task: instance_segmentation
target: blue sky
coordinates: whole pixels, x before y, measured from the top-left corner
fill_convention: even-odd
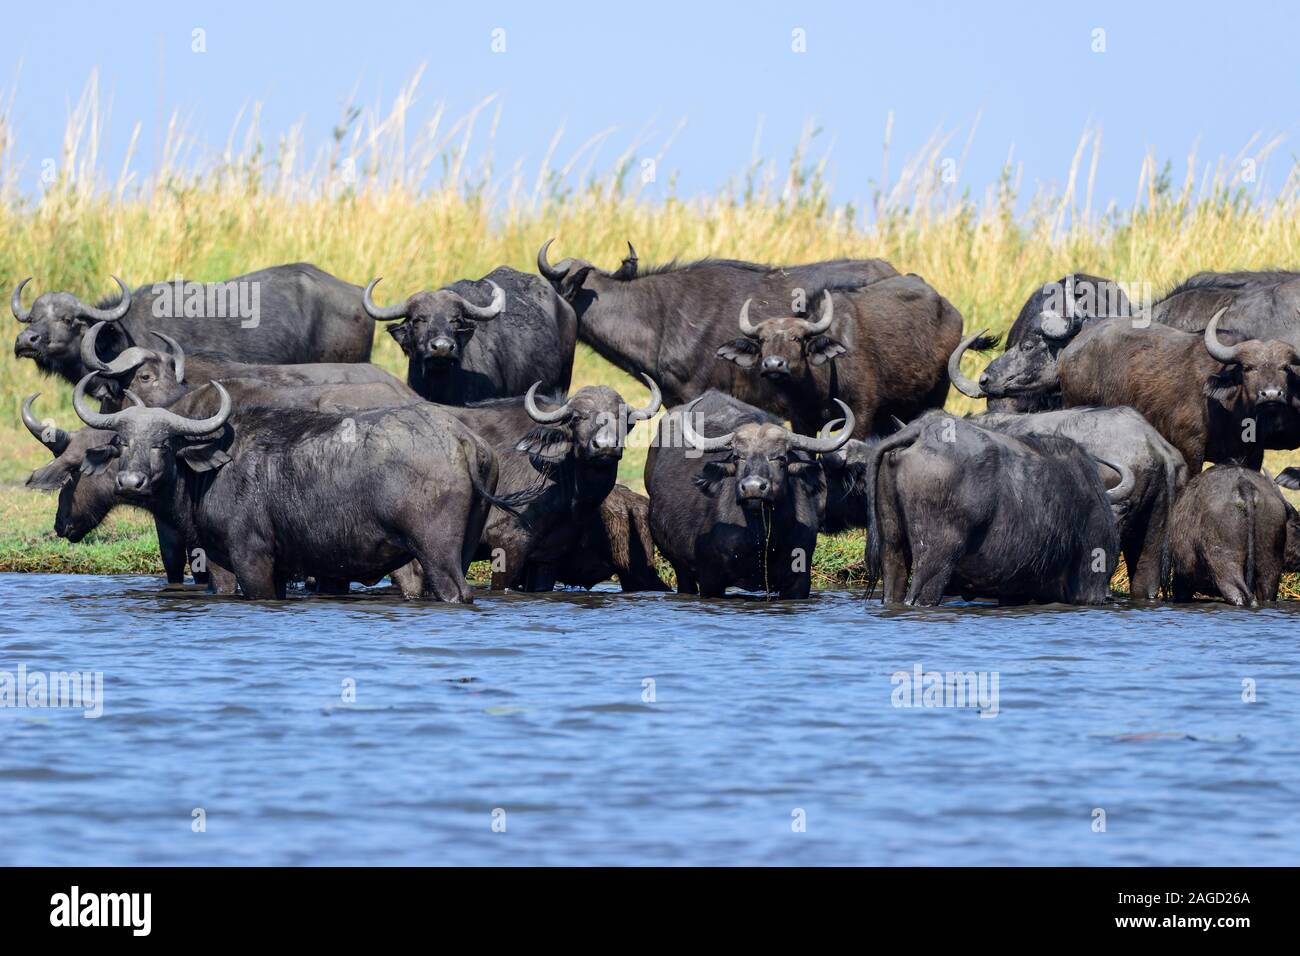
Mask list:
[[[881,173],[881,149],[887,114],[895,113],[891,168],[917,149],[937,127],[956,133],[945,155],[960,156],[973,119],[981,117],[961,181],[978,191],[995,180],[1011,146],[1024,166],[1024,187],[1064,182],[1080,134],[1089,121],[1103,130],[1096,205],[1133,203],[1141,157],[1148,149],[1173,160],[1176,180],[1194,142],[1202,159],[1236,155],[1254,133],[1289,136],[1266,167],[1266,182],[1278,186],[1292,161],[1291,134],[1300,111],[1300,57],[1294,48],[1300,14],[1286,3],[989,3],[844,4],[840,3],[389,3],[223,3],[57,3],[10,5],[6,11],[7,67],[0,67],[0,91],[17,87],[13,116],[26,188],[35,188],[41,158],[57,155],[65,117],[94,65],[101,70],[101,91],[113,101],[105,168],[116,171],[135,120],[143,121],[137,169],[150,168],[161,92],[164,115],[181,109],[192,133],[219,149],[241,105],[263,101],[262,132],[273,136],[303,118],[309,143],[323,142],[353,88],[362,103],[388,102],[423,62],[428,64],[415,119],[427,118],[440,100],[457,117],[492,92],[505,104],[495,144],[500,167],[522,156],[525,170],[535,170],[556,128],[565,123],[561,162],[592,134],[618,126],[596,161],[607,165],[648,122],[663,140],[682,117],[687,122],[660,166],[659,182],[675,171],[679,196],[711,191],[742,171],[749,161],[758,119],[764,116],[762,155],[785,162],[809,118],[821,126],[814,157],[834,140],[830,169],[837,200],[865,199]],[[506,53],[492,53],[492,30],[505,29]],[[206,53],[191,52],[193,29],[205,30]],[[805,31],[806,53],[791,50],[794,29]],[[1105,30],[1105,53],[1093,52],[1096,29]]]

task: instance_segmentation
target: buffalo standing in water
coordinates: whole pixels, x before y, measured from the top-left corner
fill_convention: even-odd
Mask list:
[[[564,259],[553,265],[548,259],[549,241],[538,252],[538,270],[573,307],[579,320],[578,338],[616,366],[632,374],[650,374],[662,390],[666,404],[683,404],[714,388],[766,409],[785,415],[786,401],[782,387],[729,362],[709,362],[707,358],[736,337],[736,317],[746,300],[753,300],[752,321],[790,315],[793,303],[815,303],[823,289],[854,289],[899,273],[882,259],[828,261],[780,268],[733,260],[711,259],[639,270],[637,255],[629,242],[629,255],[614,272],[602,270],[580,259]]]
[[[714,390],[689,405],[675,408],[663,418],[647,459],[644,479],[650,499],[650,524],[655,543],[676,571],[678,593],[721,598],[730,585],[791,599],[808,598],[811,586],[811,562],[826,503],[826,484],[817,456],[834,452],[848,441],[854,425],[852,410],[841,403],[844,425],[839,435],[812,437],[790,432],[764,411]],[[692,419],[702,422],[698,432]]]
[[[1300,524],[1300,519],[1267,475],[1235,465],[1217,465],[1191,479],[1174,508],[1171,544],[1173,563],[1172,594],[1174,601],[1190,601],[1195,593],[1218,594],[1231,605],[1252,606],[1276,600],[1289,543]]]
[[[1094,460],[1076,442],[1063,437],[1031,435],[1012,437],[942,413],[930,413],[874,447],[866,484],[873,506],[867,552],[868,580],[883,580],[883,602],[937,606],[948,593],[996,598],[1002,602],[1098,604],[1109,600],[1109,583],[1121,546],[1111,506],[1128,498],[1136,479],[1123,464],[1102,461],[1122,476],[1118,486],[1107,491]]]
[[[487,523],[478,557],[492,561],[492,587],[531,591],[551,591],[559,579],[560,569],[572,560],[586,531],[599,521],[602,504],[614,488],[627,434],[638,422],[650,419],[662,403],[654,381],[646,378],[652,396],[644,408],[629,408],[617,391],[605,386],[586,386],[552,408],[542,408],[537,401],[537,384],[521,398],[498,399],[461,408],[444,406],[443,411],[459,419],[495,449],[500,463],[500,493],[522,503],[518,514],[496,508]]]
[[[374,320],[398,323],[387,328],[408,357],[408,385],[427,400],[448,405],[464,405],[489,399],[521,395],[538,379],[544,392],[568,392],[577,336],[577,319],[571,306],[541,279],[502,266],[477,281],[461,280],[442,290],[415,293],[396,306],[378,307],[370,297],[379,279],[374,279],[364,293],[365,310]]]
[[[330,581],[377,580],[417,559],[421,570],[417,586],[402,585],[403,596],[469,604],[473,598],[465,574],[492,504],[497,480],[496,458],[488,444],[432,405],[420,404],[336,414],[300,409],[252,407],[232,419],[233,400],[220,382],[211,383],[221,401],[215,414],[198,420],[186,413],[205,395],[192,392],[167,410],[134,404],[119,412],[102,414],[85,407],[85,380],[74,390],[74,408],[87,426],[114,431],[118,494],[150,498],[185,540],[197,540],[214,563],[231,569],[245,598],[283,598],[290,579],[309,576]]]
[[[153,514],[164,571],[168,584],[183,584],[185,568],[199,542],[169,522],[166,508],[158,508],[155,498],[121,494],[117,488],[118,456],[114,431],[85,427],[68,433],[51,422],[39,422],[32,412],[35,394],[23,404],[22,417],[26,428],[54,455],[54,460],[33,472],[26,482],[28,488],[59,492],[54,528],[56,534],[76,544],[96,528],[117,505],[141,507]],[[405,404],[413,399],[405,385],[395,380],[366,384],[283,387],[255,380],[227,379],[222,383],[232,397],[236,418],[244,407],[298,408],[340,412],[355,408],[374,408]],[[209,560],[205,570],[195,569],[195,583],[207,583],[219,593],[234,593],[234,577]],[[344,590],[348,582],[323,583],[321,590]],[[195,401],[207,402],[211,390],[203,392]],[[192,413],[207,414],[208,409],[189,406]]]
[[[151,332],[163,332],[192,351],[201,350],[223,354],[231,360],[255,364],[291,364],[315,362],[368,362],[374,333],[374,323],[362,309],[362,288],[341,280],[307,263],[278,266],[205,286],[165,282],[143,286],[133,292],[119,278],[120,298],[91,307],[67,291],[41,293],[28,310],[22,307],[22,294],[29,278],[17,284],[11,299],[12,313],[25,327],[15,341],[15,355],[33,359],[41,370],[75,384],[91,371],[82,361],[81,337],[94,322],[109,322],[109,329],[99,340],[100,357],[108,361],[132,346],[152,346]]]

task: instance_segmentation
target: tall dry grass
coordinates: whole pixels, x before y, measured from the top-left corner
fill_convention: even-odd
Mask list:
[[[718,254],[780,264],[841,256],[880,256],[927,279],[962,311],[968,328],[1006,329],[1032,288],[1074,269],[1162,289],[1195,271],[1300,265],[1300,175],[1294,165],[1264,200],[1268,160],[1280,143],[1252,140],[1238,157],[1206,164],[1189,155],[1181,176],[1149,156],[1138,171],[1134,207],[1094,209],[1093,187],[1102,144],[1099,130],[1085,130],[1061,189],[1022,196],[1021,171],[1009,160],[1001,180],[975,192],[942,158],[952,152],[952,136],[939,133],[903,163],[892,163],[887,145],[881,180],[865,209],[831,202],[824,157],[814,159],[812,130],[787,164],[759,159],[714,196],[649,200],[640,179],[641,159],[654,157],[662,181],[673,133],[657,145],[639,135],[616,161],[597,171],[593,159],[609,130],[565,156],[558,132],[535,169],[517,163],[501,172],[491,145],[503,112],[491,96],[463,118],[451,119],[441,110],[415,125],[419,75],[387,106],[344,109],[331,139],[309,150],[300,126],[269,139],[259,128],[257,107],[236,118],[224,149],[205,153],[176,117],[168,124],[159,167],[146,178],[137,173],[134,153],[142,127],[131,128],[127,160],[116,170],[105,169],[106,114],[94,74],[66,123],[62,153],[38,196],[19,189],[40,171],[24,167],[10,120],[13,99],[0,97],[0,287],[32,274],[36,290],[67,289],[85,298],[111,291],[110,273],[137,284],[177,276],[214,280],[284,261],[307,260],[356,283],[381,274],[392,292],[437,286],[505,264],[531,271],[539,244],[556,235],[559,251],[614,265],[631,238],[644,262]],[[41,411],[72,424],[67,391],[7,351],[0,363],[0,478],[13,479],[42,454],[18,429],[18,408],[26,394],[44,390]],[[639,401],[645,390],[583,349],[577,383],[611,382]],[[395,371],[403,366],[397,347],[380,333],[376,360]],[[637,476],[640,456],[630,457],[624,475]],[[951,407],[965,411],[970,405],[954,392]],[[484,135],[489,148],[471,151]]]

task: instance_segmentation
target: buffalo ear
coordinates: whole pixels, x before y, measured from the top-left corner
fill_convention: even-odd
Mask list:
[[[215,470],[227,464],[233,459],[222,449],[217,441],[208,441],[199,443],[187,444],[178,449],[176,453],[177,459],[183,462],[195,472],[203,472]]]
[[[561,461],[570,453],[572,446],[569,434],[564,430],[545,426],[541,426],[532,430],[516,443],[515,449],[545,463],[553,463]]]
[[[563,279],[560,284],[559,294],[568,301],[581,289],[593,267],[589,265],[579,269]]]
[[[847,351],[846,347],[836,340],[827,336],[822,335],[815,338],[806,344],[806,352],[809,363],[815,366],[823,364],[827,361]]]
[[[410,343],[410,328],[407,322],[403,321],[395,324],[390,324],[386,327],[388,332],[405,352],[407,351]]]
[[[1275,481],[1277,485],[1292,490],[1300,490],[1300,468],[1292,466],[1285,469],[1276,477]]]
[[[1204,387],[1204,395],[1219,402],[1229,402],[1237,393],[1241,384],[1241,370],[1239,365],[1233,364],[1225,366],[1222,370],[1207,377]]]
[[[716,356],[733,362],[742,369],[752,368],[757,362],[761,349],[757,343],[747,338],[739,338],[726,343],[717,349]]]
[[[70,475],[70,468],[66,463],[56,460],[31,473],[26,482],[26,486],[35,490],[50,491],[59,489],[66,481]]]
[[[86,451],[80,469],[83,474],[90,475],[96,475],[107,469],[111,462],[120,455],[121,447],[115,443],[91,448]]]

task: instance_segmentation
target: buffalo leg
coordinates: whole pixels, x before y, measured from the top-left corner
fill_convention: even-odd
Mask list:
[[[923,540],[927,540],[927,545],[920,553],[913,568],[912,581],[905,600],[905,604],[931,606],[941,604],[955,568],[961,549],[960,542],[948,540],[951,536],[940,533],[929,535],[922,532]]]
[[[258,552],[246,552],[233,562],[234,566],[233,570],[238,586],[246,598],[252,600],[271,600],[281,597],[280,583],[276,578],[273,559],[269,554]]]
[[[910,548],[901,518],[895,506],[894,483],[894,471],[892,467],[882,467],[878,478],[877,509],[877,533],[880,537],[880,545],[882,584],[882,604],[898,604],[905,599],[911,562]]]
[[[209,561],[206,576],[209,591],[222,595],[235,595],[237,582],[234,574],[230,571]]]
[[[418,599],[421,595],[423,587],[423,572],[418,562],[412,561],[390,573],[390,578],[405,600],[410,600]]]
[[[677,585],[677,594],[685,594],[694,595],[699,593],[698,583],[694,575],[690,569],[684,566],[673,563],[672,565],[675,574]]]
[[[544,564],[532,562],[525,569],[523,576],[523,585],[522,589],[528,592],[549,592],[555,590],[556,574],[554,566],[548,563]]]
[[[185,538],[171,524],[155,517],[155,527],[158,539],[160,555],[165,571],[167,583],[171,585],[184,583],[187,558]]]
[[[811,588],[811,575],[806,573],[799,575],[788,581],[779,589],[779,598],[788,600],[799,599],[805,599],[809,597]]]
[[[420,552],[418,558],[423,571],[423,584],[421,597],[425,599],[435,598],[446,603],[473,603],[472,590],[459,566],[459,553],[454,563],[450,561],[444,555],[441,559],[438,555]]]

